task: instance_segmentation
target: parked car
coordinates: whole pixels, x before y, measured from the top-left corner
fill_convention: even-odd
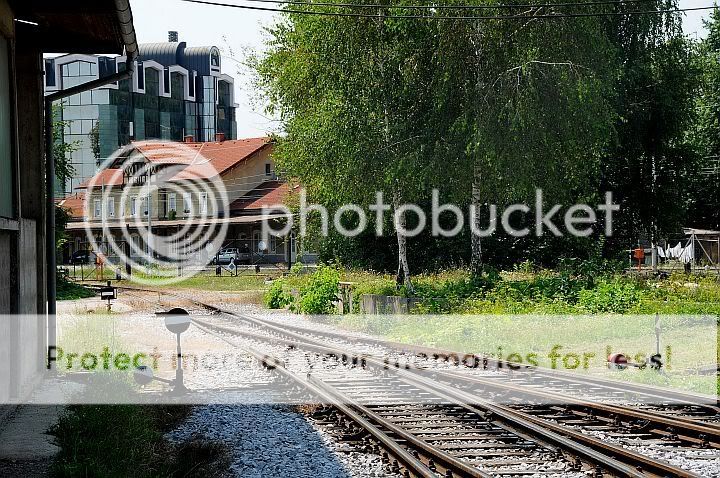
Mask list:
[[[248,247],[235,248],[227,248],[221,249],[219,253],[212,259],[212,264],[217,265],[229,265],[234,260],[235,265],[244,264],[249,264],[251,259],[251,254]]]
[[[97,256],[95,253],[89,250],[80,250],[73,253],[70,258],[69,263],[70,265],[74,265],[87,264],[95,263]]]
[[[229,264],[234,260],[236,264],[239,259],[239,250],[236,248],[226,248],[220,250],[213,260],[213,264],[225,265]]]

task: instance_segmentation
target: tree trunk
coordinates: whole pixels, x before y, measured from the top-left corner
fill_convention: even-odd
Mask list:
[[[407,254],[407,238],[401,230],[404,231],[406,227],[406,217],[404,213],[397,218],[396,231],[398,246],[398,269],[396,279],[398,289],[404,285],[408,293],[414,294],[414,289],[412,284]],[[398,192],[395,192],[393,200],[395,211],[401,206]]]
[[[472,203],[475,213],[471,220],[474,221],[474,229],[478,231],[482,230],[482,221],[480,212],[482,203],[482,169],[479,164],[475,164],[472,186]],[[483,268],[483,263],[481,237],[473,232],[471,227],[471,258],[470,267],[472,276],[478,277],[482,274]]]

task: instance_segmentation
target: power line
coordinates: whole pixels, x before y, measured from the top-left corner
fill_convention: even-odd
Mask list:
[[[394,8],[428,10],[437,10],[450,9],[463,10],[467,9],[472,10],[488,10],[530,8],[563,7],[584,7],[591,6],[614,5],[645,3],[657,0],[596,0],[584,2],[536,3],[538,4],[512,4],[490,5],[469,5],[465,4],[457,5],[396,5],[382,4],[360,3],[356,4],[350,3],[318,2],[311,2],[300,0],[243,0],[248,2],[257,3],[296,5],[315,7],[321,6],[334,7],[363,8]]]
[[[413,19],[436,20],[524,20],[547,19],[578,18],[618,16],[650,15],[696,11],[713,10],[718,9],[718,5],[698,7],[622,12],[592,12],[545,14],[530,15],[526,14],[514,15],[468,16],[407,15],[391,15],[342,12],[328,12],[309,10],[299,10],[250,6],[215,2],[204,0],[178,0],[182,2],[257,11],[323,16],[385,19]],[[401,6],[387,5],[386,8],[404,8]],[[314,4],[305,3],[309,6],[315,6]],[[324,4],[328,5],[340,5],[338,4]]]

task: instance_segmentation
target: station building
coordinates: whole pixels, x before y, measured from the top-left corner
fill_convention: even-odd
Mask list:
[[[99,252],[115,265],[119,263],[118,250],[123,251],[134,262],[142,262],[147,255],[166,256],[181,254],[181,242],[156,241],[151,245],[147,244],[149,229],[155,238],[172,236],[187,226],[193,229],[211,229],[220,221],[229,226],[222,246],[247,252],[245,264],[276,264],[299,261],[314,261],[310,253],[296,251],[290,237],[270,237],[261,252],[263,222],[282,220],[284,215],[272,206],[285,205],[293,191],[286,181],[277,177],[272,154],[275,143],[268,137],[227,140],[218,135],[214,142],[136,142],[118,151],[109,166],[78,186],[75,193],[65,198],[60,205],[68,210],[71,218],[65,229],[70,239],[63,256],[64,263],[71,263],[73,254],[84,251]]]
[[[129,0],[36,0],[32,1],[0,0],[0,404],[21,400],[40,376],[48,343],[54,340],[54,290],[55,264],[52,260],[54,249],[54,206],[51,181],[46,181],[46,170],[53,168],[45,152],[52,148],[43,121],[50,116],[44,100],[44,54],[59,53],[86,54],[92,52],[120,55],[136,55],[137,47]],[[0,422],[4,410],[0,405]]]

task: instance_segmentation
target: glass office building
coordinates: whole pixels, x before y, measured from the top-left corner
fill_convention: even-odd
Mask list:
[[[134,78],[70,97],[57,107],[56,116],[66,122],[63,141],[76,145],[70,159],[76,173],[68,183],[58,187],[58,196],[70,193],[81,183],[95,174],[99,165],[119,148],[133,141],[156,139],[178,141],[214,141],[219,133],[226,139],[237,139],[233,78],[222,73],[220,51],[215,47],[188,47],[184,41],[163,43],[141,44]],[[45,89],[47,93],[69,88],[126,69],[125,57],[74,54],[45,59]]]

